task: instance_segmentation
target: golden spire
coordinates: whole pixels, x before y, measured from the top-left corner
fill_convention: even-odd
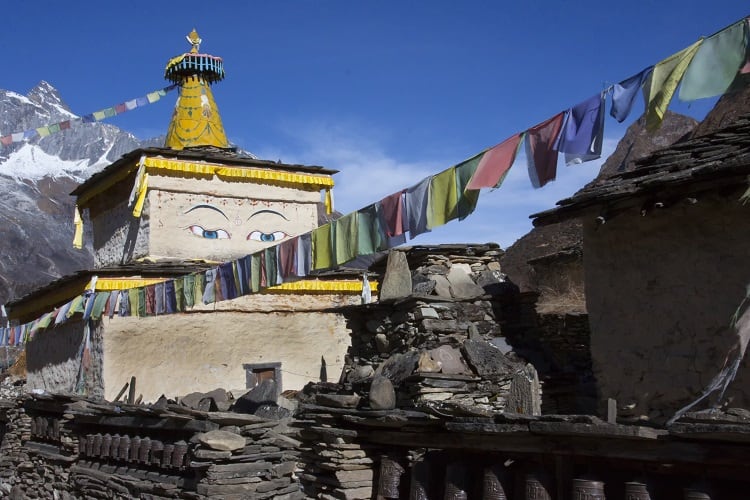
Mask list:
[[[165,146],[174,149],[202,146],[230,147],[226,137],[221,119],[211,91],[211,84],[224,78],[223,60],[218,57],[198,53],[202,41],[195,29],[186,38],[192,47],[190,51],[170,60],[165,71],[165,78],[180,85],[179,95],[167,134]]]

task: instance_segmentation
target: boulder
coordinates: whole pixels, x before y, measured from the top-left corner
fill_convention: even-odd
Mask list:
[[[373,376],[375,371],[371,365],[358,365],[348,374],[348,381],[351,383],[355,383],[363,381]]]
[[[503,376],[508,376],[522,369],[524,365],[514,361],[505,356],[501,350],[490,343],[483,340],[475,340],[469,339],[463,342],[462,350],[463,354],[470,365],[479,376],[485,378],[495,378]]]
[[[468,367],[465,363],[460,351],[457,349],[447,345],[444,345],[429,351],[428,352],[431,358],[441,366],[441,372],[445,374],[456,374],[465,375],[471,373]]]
[[[416,367],[419,356],[418,351],[410,351],[405,353],[400,353],[392,355],[377,368],[375,375],[381,375],[389,378],[395,387],[398,387],[403,381],[407,377],[413,373]]]
[[[405,252],[393,250],[389,253],[384,278],[379,293],[379,301],[393,300],[410,296],[412,292],[412,279]]]
[[[317,405],[338,408],[356,408],[358,405],[360,400],[360,396],[355,394],[353,395],[325,394],[317,394],[315,398]]]
[[[232,408],[233,411],[243,413],[255,413],[258,408],[264,404],[276,404],[277,394],[277,385],[275,380],[271,379],[266,379],[254,388],[249,391],[238,398]]]
[[[377,410],[385,410],[394,409],[396,405],[396,396],[394,387],[390,380],[383,376],[375,376],[370,387],[369,400],[370,408]]]
[[[436,373],[440,372],[441,368],[441,363],[433,359],[428,352],[421,352],[418,362],[417,371],[419,373]]]
[[[436,295],[450,300],[453,296],[451,293],[451,287],[450,283],[446,277],[441,275],[435,275],[430,277],[435,283],[434,292]]]
[[[472,299],[484,295],[484,289],[476,284],[470,277],[471,267],[467,264],[462,264],[458,263],[451,266],[447,279],[450,284],[451,290],[454,298],[464,300]]]

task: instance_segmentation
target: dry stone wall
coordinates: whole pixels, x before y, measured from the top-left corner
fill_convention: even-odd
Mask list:
[[[288,412],[265,410],[269,417],[243,413],[201,411],[165,401],[149,406],[122,405],[96,402],[67,396],[29,395],[5,402],[0,417],[4,425],[0,454],[0,495],[15,499],[130,498],[160,499],[165,498],[223,498],[292,499],[304,497],[297,480],[300,441],[294,437],[298,431],[288,428]]]

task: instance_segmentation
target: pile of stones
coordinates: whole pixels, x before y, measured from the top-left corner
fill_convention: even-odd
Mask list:
[[[378,303],[351,309],[347,314],[352,333],[352,343],[341,380],[344,390],[363,397],[358,406],[372,409],[417,408],[424,404],[445,403],[473,406],[495,411],[512,407],[512,411],[529,407],[534,414],[539,412],[541,386],[532,366],[514,352],[503,332],[508,320],[508,310],[514,308],[519,291],[500,271],[498,260],[502,252],[490,245],[393,250],[389,255]],[[525,386],[522,392],[533,395],[533,402],[510,401],[513,380]],[[381,377],[389,381],[395,396],[392,402],[388,395],[391,390]]]

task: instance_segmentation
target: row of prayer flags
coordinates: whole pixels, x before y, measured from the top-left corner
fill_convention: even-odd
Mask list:
[[[686,101],[719,95],[726,91],[738,73],[750,73],[750,53],[748,49],[750,21],[747,17],[625,80],[467,160],[312,231],[283,241],[276,245],[201,273],[195,273],[158,284],[111,292],[88,292],[29,323],[0,329],[0,345],[17,345],[32,339],[36,331],[64,321],[80,312],[85,319],[99,319],[102,315],[145,316],[181,312],[200,301],[207,304],[261,291],[266,288],[307,277],[310,272],[340,266],[358,257],[389,249],[405,242],[407,233],[411,239],[453,219],[461,220],[474,211],[481,188],[498,188],[513,165],[522,142],[525,147],[530,178],[534,187],[541,187],[556,177],[557,153],[564,153],[567,165],[593,160],[601,155],[606,97],[612,95],[610,115],[620,122],[627,118],[639,92],[643,91],[648,126],[658,127],[677,88],[681,84],[679,98]],[[110,113],[131,109],[131,102],[114,107]],[[103,110],[93,116],[94,120],[108,115]],[[173,87],[168,87],[156,93],[162,96]],[[158,97],[146,97],[152,103]]]
[[[17,142],[29,141],[38,138],[43,138],[55,133],[72,128],[84,123],[91,123],[104,120],[105,119],[158,101],[177,86],[176,84],[149,93],[144,96],[121,103],[114,106],[79,117],[57,123],[10,134],[2,136],[0,136],[0,145],[7,146]]]
[[[652,132],[660,126],[667,108],[680,85],[679,99],[687,101],[724,94],[739,73],[750,73],[750,51],[748,47],[750,36],[750,18],[745,18],[707,38],[698,41],[658,63],[566,110],[520,133],[514,135],[484,153],[476,173],[468,185],[468,189],[497,188],[513,164],[521,141],[525,143],[528,171],[532,186],[538,188],[555,179],[558,153],[564,153],[567,165],[594,160],[601,157],[606,99],[611,94],[612,102],[610,113],[618,122],[624,121],[629,115],[638,93],[643,92],[646,108],[646,127]]]

